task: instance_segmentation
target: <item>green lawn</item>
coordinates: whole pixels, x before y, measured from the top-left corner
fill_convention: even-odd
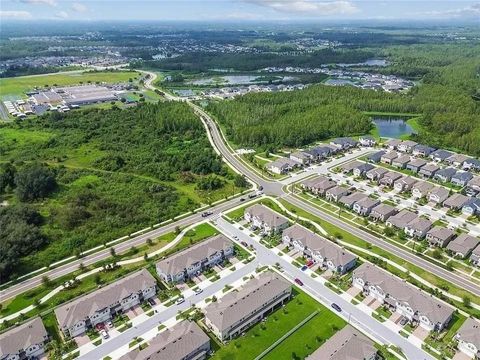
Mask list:
[[[307,352],[305,347],[305,343],[311,344],[311,353],[322,343],[317,341],[317,335],[323,341],[329,337],[334,333],[333,328],[341,329],[345,324],[345,322],[306,294],[295,288],[296,296],[283,308],[270,315],[265,323],[256,325],[248,331],[244,337],[237,338],[217,351],[212,358],[216,360],[234,360],[253,359],[316,310],[321,312],[285,340],[266,357],[270,359],[291,359],[291,352],[294,351],[299,355]],[[288,349],[287,354],[283,349]]]
[[[115,83],[128,81],[130,78],[135,79],[139,78],[139,73],[132,71],[119,71],[111,72],[108,71],[104,72],[75,72],[71,73],[34,76],[29,76],[0,79],[0,98],[11,95],[24,95],[25,92],[32,90],[36,87],[42,88],[46,86],[52,86],[57,85],[62,86],[78,84],[92,82],[92,83],[99,82]]]

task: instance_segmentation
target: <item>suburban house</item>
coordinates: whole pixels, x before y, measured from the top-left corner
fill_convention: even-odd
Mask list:
[[[420,217],[418,217],[412,221],[407,224],[404,230],[407,235],[411,237],[419,239],[423,239],[427,233],[431,228],[433,224],[430,220]]]
[[[462,208],[462,213],[463,213],[470,216],[475,215],[480,213],[480,199],[478,198],[469,198],[469,199],[464,205]]]
[[[398,151],[410,153],[412,152],[414,147],[419,144],[416,143],[416,142],[409,140],[404,140],[406,141],[402,141],[397,147]]]
[[[342,150],[346,150],[357,146],[358,144],[358,142],[348,137],[344,137],[342,138],[338,138],[334,139],[329,143],[341,149]]]
[[[93,327],[97,324],[111,320],[117,314],[122,313],[148,299],[156,295],[157,285],[155,278],[146,269],[142,269],[115,282],[63,305],[55,309],[55,314],[60,328],[66,336],[74,337],[83,333],[88,329]]]
[[[131,360],[164,359],[175,360],[179,359],[186,360],[201,360],[205,359],[210,351],[210,339],[195,322],[185,320],[161,332],[149,341],[147,347],[142,349],[137,348],[119,358],[119,360]]]
[[[473,265],[478,266],[480,266],[480,243],[472,252],[471,256],[470,257],[470,261]]]
[[[301,183],[301,187],[311,192],[316,195],[323,196],[325,196],[326,191],[336,186],[335,182],[323,176],[322,176],[311,179],[307,179]]]
[[[392,187],[394,186],[394,182],[399,179],[402,178],[403,175],[397,172],[393,171],[390,171],[384,174],[384,175],[379,181],[380,184],[383,185],[387,186]]]
[[[267,170],[271,171],[272,173],[279,174],[285,174],[292,170],[299,165],[299,163],[291,159],[283,157],[268,163],[266,166]]]
[[[398,158],[398,154],[394,151],[390,151],[381,156],[381,162],[391,165],[394,159]]]
[[[418,174],[425,178],[430,178],[434,177],[434,176],[439,169],[440,171],[440,167],[434,163],[429,163],[425,165],[419,170]]]
[[[434,176],[434,179],[443,182],[447,182],[451,181],[452,178],[456,173],[458,171],[453,168],[445,168],[437,171]]]
[[[337,332],[320,347],[310,355],[305,358],[305,360],[377,360],[377,349],[374,342],[358,331],[349,325],[344,327],[344,328]]]
[[[394,207],[390,205],[386,204],[379,204],[373,208],[370,214],[370,217],[377,221],[385,222],[388,218],[396,214],[398,210]]]
[[[450,194],[450,190],[444,187],[440,186],[437,186],[430,190],[428,200],[437,204],[441,204],[448,198]]]
[[[443,248],[455,237],[455,232],[451,229],[440,226],[435,226],[427,232],[426,237],[427,241],[429,242],[430,246],[435,246]]]
[[[413,148],[412,153],[415,156],[419,156],[428,157],[431,153],[435,151],[436,149],[433,148],[426,145],[420,144],[418,144]]]
[[[411,177],[407,176],[403,176],[403,177],[399,179],[394,182],[394,189],[398,191],[399,192],[410,191],[414,185],[417,181],[417,180]]]
[[[429,157],[433,160],[437,162],[441,162],[450,157],[453,153],[450,152],[442,149],[439,149],[431,153]]]
[[[445,159],[445,162],[450,165],[452,165],[456,167],[462,167],[464,162],[468,159],[469,159],[469,157],[463,154],[454,154],[449,157]]]
[[[417,173],[419,172],[421,168],[427,164],[427,161],[424,160],[419,158],[416,158],[407,163],[406,169],[414,172]]]
[[[156,264],[156,270],[159,276],[165,281],[169,283],[177,283],[185,281],[199,274],[205,270],[214,266],[234,255],[234,243],[222,234],[219,234],[179,252],[162,260]]]
[[[356,160],[340,165],[339,167],[342,173],[347,174],[351,172],[355,169],[365,164],[365,163]]]
[[[342,197],[349,194],[349,190],[345,187],[341,186],[336,186],[332,188],[331,188],[326,191],[326,199],[330,201],[334,201],[337,202]]]
[[[455,256],[463,259],[469,256],[472,251],[479,245],[480,241],[479,239],[468,234],[462,233],[457,238],[450,242],[447,246],[447,250],[451,251]]]
[[[334,272],[340,274],[344,274],[356,265],[356,256],[337,245],[325,239],[305,228],[296,224],[283,231],[282,239],[285,244],[300,251],[307,257],[316,263],[319,264],[322,269],[329,269]]]
[[[363,216],[368,216],[371,212],[373,208],[380,204],[380,200],[369,198],[371,197],[367,197],[363,199],[356,202],[353,206],[353,210],[357,213]]]
[[[378,181],[389,171],[385,168],[381,167],[375,167],[366,173],[366,176],[369,180],[374,181]]]
[[[279,214],[267,207],[260,204],[256,204],[246,209],[245,208],[244,216],[245,220],[249,223],[256,227],[261,229],[267,233],[275,233],[279,232],[288,227],[289,223],[287,218]]]
[[[415,198],[419,199],[428,196],[429,192],[435,187],[432,183],[423,181],[418,181],[412,188],[412,196]]]
[[[404,155],[393,159],[392,163],[392,167],[393,166],[400,169],[405,169],[407,164],[410,162],[410,156],[408,155]]]
[[[205,325],[222,341],[226,341],[240,335],[253,325],[259,322],[266,316],[281,306],[290,299],[292,291],[292,287],[290,283],[279,275],[275,273],[267,271],[262,273],[256,278],[250,280],[241,288],[237,291],[230,292],[215,302],[211,302],[204,310],[205,316]]]
[[[471,188],[477,191],[480,191],[480,176],[475,176],[469,181],[467,185]]]
[[[475,359],[480,359],[480,322],[470,316],[462,325],[455,336],[455,338],[458,342],[457,347],[461,352],[465,354],[469,357]]]
[[[363,163],[357,167],[353,169],[353,175],[357,177],[364,176],[365,173],[375,168],[372,164],[367,163]]]
[[[402,140],[396,139],[391,139],[387,141],[386,140],[385,145],[386,147],[391,150],[396,150],[399,144],[401,144]]]
[[[417,323],[426,330],[433,331],[440,331],[446,327],[450,321],[455,310],[432,296],[411,285],[391,274],[369,263],[364,263],[353,271],[352,279],[353,285],[362,290],[364,294],[373,297],[381,303],[388,305],[391,309],[407,318],[411,323]]]
[[[462,209],[464,205],[468,202],[469,198],[466,196],[462,194],[456,193],[451,196],[446,200],[444,201],[443,206],[449,209],[454,210],[458,210]]]
[[[454,184],[458,186],[465,186],[473,177],[473,176],[470,172],[464,171],[460,171],[453,175],[450,181]]]
[[[404,209],[398,213],[388,218],[387,222],[386,220],[386,225],[391,227],[395,227],[401,229],[405,229],[405,228],[411,221],[415,220],[418,216],[418,215],[408,210]]]
[[[313,148],[306,151],[304,152],[312,156],[313,160],[318,161],[326,158],[331,155],[334,151],[329,147],[325,146],[318,146]],[[336,147],[335,150],[337,150]]]
[[[35,317],[35,318],[0,334],[0,359],[4,360],[31,359],[41,358],[45,352],[45,346],[49,339],[48,334],[40,317]]]
[[[291,153],[290,155],[290,159],[300,164],[305,165],[309,164],[311,161],[313,157],[312,155],[302,151],[298,151],[300,152]]]
[[[376,141],[374,137],[370,135],[359,136],[359,141],[360,145],[370,147],[375,145],[376,143]]]
[[[347,208],[352,209],[355,203],[363,199],[367,198],[367,195],[363,193],[359,192],[355,192],[351,194],[340,198],[339,203]]]
[[[368,155],[366,156],[366,160],[371,163],[376,163],[380,162],[381,159],[384,154],[386,154],[386,151],[382,150]]]
[[[470,159],[465,160],[463,164],[463,168],[469,170],[479,171],[480,169],[480,160],[473,158],[468,158]]]

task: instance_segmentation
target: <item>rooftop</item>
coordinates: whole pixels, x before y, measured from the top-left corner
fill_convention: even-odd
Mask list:
[[[40,317],[37,317],[21,325],[15,327],[1,334],[0,335],[0,356],[3,360],[3,355],[8,354],[15,354],[21,350],[26,349],[32,345],[43,343],[48,334]]]
[[[282,225],[288,222],[287,218],[277,213],[265,206],[260,204],[255,204],[245,210],[245,213],[249,213],[252,216],[256,217],[265,223],[270,227],[274,227]]]

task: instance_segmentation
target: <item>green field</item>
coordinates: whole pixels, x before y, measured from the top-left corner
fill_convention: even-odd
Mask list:
[[[217,360],[234,360],[253,359],[311,314],[318,310],[318,314],[295,332],[285,339],[264,358],[273,360],[280,359],[291,360],[293,352],[302,358],[311,353],[338,330],[345,326],[346,322],[303,292],[294,287],[295,297],[284,307],[269,315],[265,323],[255,325],[245,335],[234,340],[217,350],[212,359]]]
[[[8,97],[13,95],[18,96],[24,95],[26,91],[30,91],[36,88],[42,88],[46,86],[52,86],[56,85],[61,86],[72,85],[91,82],[92,83],[98,82],[115,83],[138,79],[140,75],[138,72],[130,71],[106,71],[104,72],[77,72],[46,75],[39,75],[0,79],[0,98]]]

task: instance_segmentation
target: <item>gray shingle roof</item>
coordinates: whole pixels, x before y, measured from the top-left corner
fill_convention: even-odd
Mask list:
[[[84,319],[98,310],[103,309],[132,294],[156,285],[156,280],[145,268],[115,282],[91,293],[81,297],[60,307],[55,310],[56,317],[61,327],[69,327]]]
[[[435,151],[429,155],[433,158],[437,158],[443,160],[444,160],[452,155],[452,153],[448,151],[441,149]]]
[[[296,224],[283,231],[283,236],[287,235],[290,239],[296,240],[300,242],[309,249],[320,253],[325,258],[332,261],[337,266],[343,266],[356,259],[356,256],[346,251],[340,247],[323,238],[307,229],[297,224]]]
[[[418,311],[419,314],[427,316],[433,323],[444,323],[452,314],[454,310],[450,307],[433,297],[422,292],[417,288],[410,285],[396,277],[377,267],[368,263],[364,263],[353,272],[353,276],[363,279],[366,283],[380,287],[385,292],[400,302],[405,302],[409,304],[414,311]]]
[[[416,231],[420,231],[422,232],[427,230],[431,228],[432,224],[432,223],[430,220],[419,217],[409,223],[407,227]]]
[[[339,201],[341,203],[348,206],[352,206],[355,203],[367,197],[367,195],[363,193],[359,192],[355,192],[347,196],[343,196]]]
[[[265,206],[260,204],[255,204],[245,210],[245,213],[249,213],[252,216],[256,217],[262,221],[270,227],[275,227],[280,226],[288,222],[287,218],[277,213]]]
[[[399,228],[403,228],[412,221],[418,217],[418,215],[410,211],[403,209],[405,210],[401,210],[398,214],[391,216],[388,220],[388,222],[395,226]]]
[[[480,242],[478,238],[472,236],[464,233],[461,233],[457,238],[452,241],[447,245],[447,249],[452,251],[456,253],[460,253],[465,255],[472,251]]]
[[[40,317],[37,317],[21,325],[15,327],[1,334],[0,335],[0,358],[7,354],[15,354],[22,350],[26,350],[29,346],[43,343],[48,335]]]
[[[443,204],[444,206],[456,208],[460,208],[467,202],[469,198],[466,196],[462,194],[456,193],[449,197]]]
[[[206,343],[209,342],[209,338],[195,322],[183,321],[160,333],[149,341],[149,346],[142,350],[136,349],[120,357],[119,360],[143,360],[148,359],[153,360],[158,359],[175,360],[179,360],[183,359],[190,354],[201,347]]]
[[[480,349],[480,322],[472,318],[468,318],[460,328],[458,331],[459,337],[462,340],[468,343],[474,344],[477,349]]]
[[[329,339],[322,346],[309,356],[305,360],[360,360],[369,359],[378,352],[374,345],[375,343],[349,325],[348,325],[339,331]]]
[[[435,227],[429,230],[427,234],[437,239],[444,241],[448,239],[454,235],[455,234],[453,230],[440,226],[435,226]]]
[[[372,209],[372,211],[381,215],[386,215],[396,211],[396,208],[388,204],[384,204],[382,203]]]
[[[291,288],[291,284],[279,275],[272,272],[264,272],[259,275],[259,277],[248,281],[239,291],[233,291],[224,296],[216,302],[209,304],[205,309],[205,317],[221,331],[230,327],[238,322],[253,311],[261,307],[272,299],[288,289]]]
[[[224,251],[232,247],[233,243],[226,237],[222,234],[219,234],[175,254],[157,263],[156,267],[161,270],[164,274],[176,274],[203,259],[207,258],[212,255],[223,250]]]

